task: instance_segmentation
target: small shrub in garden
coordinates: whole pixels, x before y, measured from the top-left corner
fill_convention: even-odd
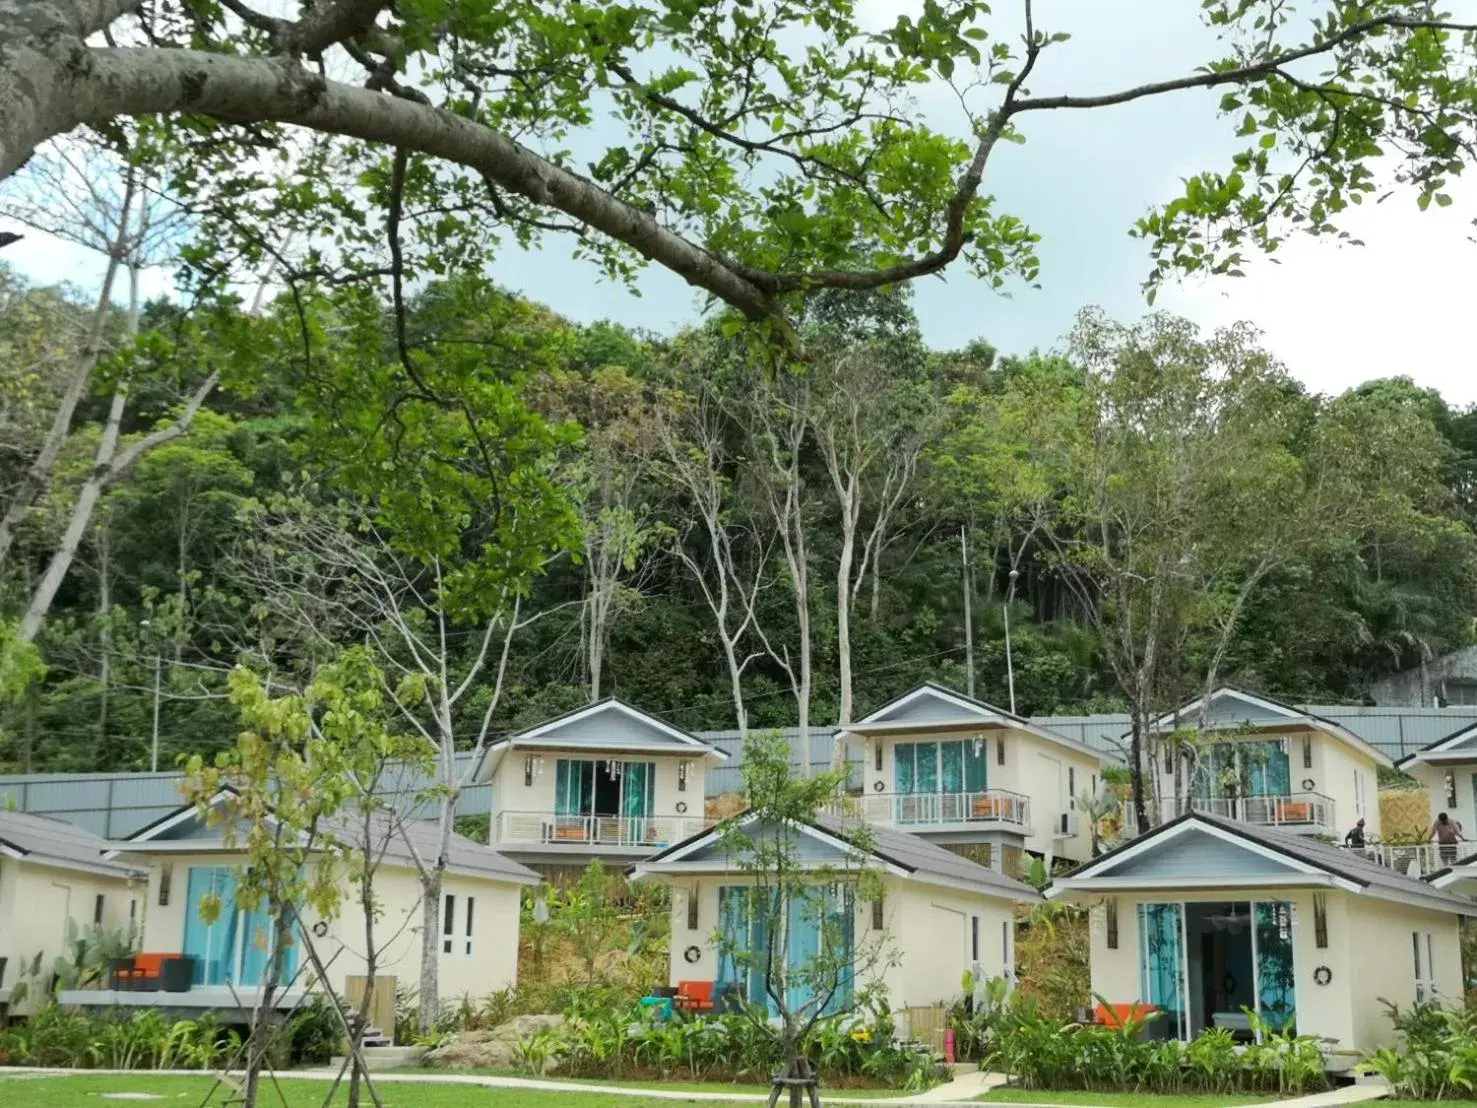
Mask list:
[[[1453,1098],[1470,1098],[1477,1089],[1477,1017],[1463,1009],[1448,1009],[1437,1003],[1418,1004],[1404,1010],[1386,1001],[1386,1012],[1401,1039],[1400,1047],[1379,1049],[1371,1054],[1360,1067],[1362,1071],[1377,1073],[1389,1082],[1395,1095],[1407,1099],[1434,1100]]]
[[[1209,1029],[1190,1042],[1145,1038],[1145,1022],[1129,1021],[1119,1028],[1083,1024],[1041,1016],[1034,999],[1017,995],[1002,1003],[983,1004],[983,1064],[988,1068],[1009,1075],[1015,1084],[1026,1088],[1158,1093],[1300,1093],[1327,1085],[1320,1042],[1312,1037],[1276,1031],[1249,1012],[1258,1041],[1238,1048],[1226,1030]]]
[[[690,1080],[765,1081],[784,1060],[776,1038],[765,1025],[766,1013],[759,1011],[655,1022],[651,1010],[639,1015],[634,1002],[615,991],[597,989],[574,992],[564,1013],[568,1020],[561,1028],[541,1031],[518,1041],[518,1065],[525,1072],[536,1077],[554,1069],[568,1077],[682,1078]],[[894,1026],[885,997],[869,997],[853,1014],[825,1021],[817,1030],[810,1055],[825,1084],[868,1084],[892,1088],[924,1090],[943,1078],[941,1063],[929,1051],[894,1043]]]
[[[49,1004],[38,1009],[28,1020],[0,1030],[0,1059],[4,1064],[46,1067],[123,1069],[213,1068],[241,1044],[234,1032],[223,1032],[214,1018],[208,1015],[196,1020],[170,1021],[155,1009],[140,1010],[126,1017],[96,1016],[63,1010],[59,1005]]]

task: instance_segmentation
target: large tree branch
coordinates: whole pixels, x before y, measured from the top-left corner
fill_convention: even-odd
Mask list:
[[[328,80],[288,60],[224,56],[200,51],[141,48],[94,48],[87,53],[86,75],[73,86],[73,118],[58,129],[80,122],[102,122],[120,115],[189,112],[237,123],[276,121],[426,154],[474,169],[501,187],[571,215],[755,318],[769,314],[771,296],[711,253],[661,225],[653,216],[612,196],[589,179],[558,166],[505,135],[443,110]],[[10,149],[0,151],[0,175],[14,168]]]
[[[111,485],[127,472],[142,456],[167,442],[186,434],[203,404],[219,382],[219,373],[212,373],[201,385],[189,399],[177,420],[168,426],[157,430],[134,442],[114,458],[102,478],[104,487]]]

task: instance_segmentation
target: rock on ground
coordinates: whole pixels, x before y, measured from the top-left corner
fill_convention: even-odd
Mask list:
[[[424,1066],[447,1069],[516,1069],[518,1064],[518,1045],[520,1039],[528,1039],[540,1031],[558,1029],[565,1023],[565,1017],[557,1014],[535,1014],[518,1016],[492,1029],[462,1031],[451,1036],[426,1054],[422,1059]],[[553,1072],[557,1065],[551,1061],[548,1071]]]

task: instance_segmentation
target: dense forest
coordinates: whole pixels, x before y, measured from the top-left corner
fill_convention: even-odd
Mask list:
[[[476,279],[435,280],[396,306],[362,287],[307,287],[198,305],[101,301],[70,288],[42,288],[0,268],[0,485],[4,490],[5,695],[0,771],[126,771],[173,765],[181,754],[228,746],[238,729],[225,678],[238,662],[289,686],[347,644],[368,644],[391,674],[456,690],[443,707],[463,743],[613,694],[691,729],[820,724],[851,718],[925,679],[1007,705],[1004,620],[1010,620],[1017,706],[1021,714],[1161,708],[1219,679],[1298,701],[1360,701],[1371,679],[1470,640],[1477,598],[1476,416],[1395,375],[1333,397],[1310,396],[1246,327],[1206,335],[1168,315],[1125,326],[1086,310],[1061,353],[1002,354],[983,337],[963,350],[930,350],[901,291],[815,297],[795,327],[807,356],[796,365],[720,319],[670,338],[635,333],[614,322],[579,327]],[[72,389],[76,415],[50,436]]]

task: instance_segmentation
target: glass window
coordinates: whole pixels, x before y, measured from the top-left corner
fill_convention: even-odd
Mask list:
[[[971,952],[970,957],[972,962],[978,963],[980,958],[980,917],[974,914],[971,918]]]
[[[473,920],[474,916],[474,897],[468,896],[465,903],[465,954],[472,955]]]
[[[964,788],[962,743],[956,742],[940,743],[940,767],[941,792],[953,794],[962,792]]]
[[[448,954],[452,952],[453,947],[455,928],[454,924],[455,914],[455,895],[447,894],[444,901],[443,938],[443,952]]]

